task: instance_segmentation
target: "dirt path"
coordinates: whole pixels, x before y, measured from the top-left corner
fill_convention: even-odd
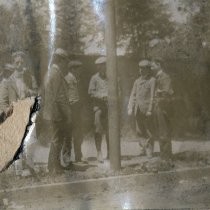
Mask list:
[[[83,210],[87,210],[91,209],[95,210],[126,209],[152,209],[187,208],[206,209],[210,208],[210,176],[199,176],[196,178],[192,176],[193,174],[189,172],[186,176],[180,176],[178,173],[172,174],[151,175],[146,177],[134,178],[136,179],[131,178],[130,181],[121,182],[119,178],[119,184],[104,185],[100,191],[84,189],[84,193],[73,193],[73,191],[65,186],[51,189],[51,191],[45,191],[45,189],[39,190],[34,194],[30,194],[30,191],[23,193],[16,193],[12,196],[8,194],[8,199],[10,199],[10,208],[6,209],[43,210],[76,209]],[[93,180],[92,185],[96,184]]]

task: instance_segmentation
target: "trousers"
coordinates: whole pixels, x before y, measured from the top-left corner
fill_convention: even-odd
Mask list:
[[[50,150],[48,160],[48,167],[49,171],[58,170],[60,169],[61,165],[61,164],[60,160],[62,147],[66,138],[67,139],[71,142],[71,133],[66,131],[69,125],[68,121],[52,121],[52,136]]]
[[[154,114],[155,124],[156,136],[159,141],[160,149],[160,156],[167,159],[171,157],[172,153],[171,133],[171,125],[169,113],[167,108],[168,108],[167,104],[162,102],[163,103],[157,103],[155,105]],[[165,105],[163,106],[162,104],[163,104]]]
[[[153,152],[154,138],[154,125],[153,116],[149,116],[149,117],[144,113],[138,108],[137,110],[136,117],[136,121],[141,134],[142,139],[141,137],[139,144],[141,148],[142,152],[146,152],[144,151],[148,149],[151,150],[148,152],[152,153]]]

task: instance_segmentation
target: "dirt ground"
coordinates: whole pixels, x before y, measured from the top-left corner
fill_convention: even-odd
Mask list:
[[[180,177],[179,174],[169,175],[161,174],[161,177],[155,174],[143,179],[139,179],[136,185],[132,176],[128,182],[120,182],[115,185],[104,185],[103,190],[87,192],[87,188],[83,193],[78,193],[76,194],[72,193],[70,188],[67,190],[65,186],[57,189],[55,188],[47,193],[43,190],[39,190],[36,194],[25,193],[17,192],[15,196],[11,197],[8,193],[7,197],[9,205],[5,209],[43,210],[57,210],[66,209],[92,210],[131,209],[129,210],[137,209],[180,209],[178,208],[186,209],[210,209],[210,176],[201,176],[197,179],[191,179],[189,174],[188,178]],[[91,183],[94,185],[94,181]]]
[[[172,171],[183,170],[193,168],[202,168],[210,165],[210,152],[206,151],[207,152],[185,152],[174,154],[172,161],[164,161],[160,159],[158,153],[155,154],[155,157],[148,159],[147,157],[133,156],[122,156],[122,167],[120,171],[116,172],[110,171],[109,161],[105,161],[104,163],[98,163],[94,157],[88,159],[88,163],[78,164],[73,164],[72,168],[71,170],[67,170],[61,175],[52,176],[46,172],[46,165],[39,166],[39,172],[37,173],[37,177],[30,176],[29,173],[25,173],[27,176],[15,176],[11,171],[14,166],[13,166],[7,171],[1,174],[0,175],[0,189],[9,189],[22,187],[34,185],[32,186],[55,183],[76,181],[83,180],[103,178],[122,175],[141,174],[152,173],[157,174],[163,171]],[[28,172],[27,169],[24,171]]]

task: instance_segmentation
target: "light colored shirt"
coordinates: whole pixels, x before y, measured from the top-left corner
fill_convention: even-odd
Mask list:
[[[68,97],[70,104],[73,104],[79,101],[80,97],[79,99],[78,83],[78,81],[74,75],[70,72],[65,76],[65,79],[68,85]]]
[[[93,97],[101,99],[108,96],[108,84],[107,79],[104,79],[100,77],[99,73],[95,73],[97,74],[93,75],[90,81],[88,93]]]
[[[17,89],[18,98],[21,99],[22,99],[26,98],[26,94],[27,94],[29,88],[26,85],[24,81],[23,74],[24,76],[23,72],[21,72],[15,71],[11,76],[10,78],[12,82],[14,82],[17,88],[16,91]]]

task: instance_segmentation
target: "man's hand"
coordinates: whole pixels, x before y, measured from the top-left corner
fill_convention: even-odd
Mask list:
[[[133,111],[132,110],[131,108],[128,108],[128,115],[131,116]]]

